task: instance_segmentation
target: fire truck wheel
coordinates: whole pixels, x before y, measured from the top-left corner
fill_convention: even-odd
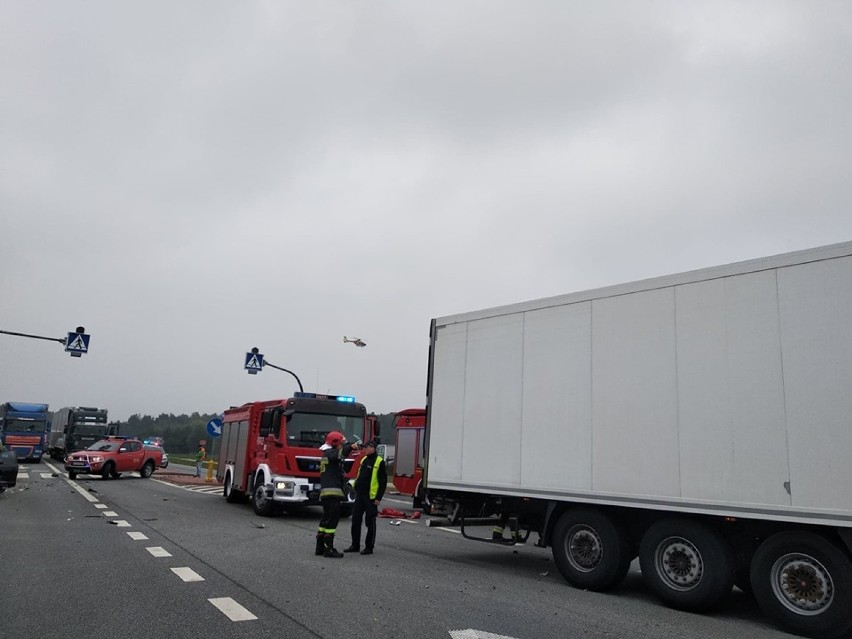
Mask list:
[[[620,583],[627,573],[634,554],[631,549],[628,535],[621,525],[605,513],[595,510],[579,508],[564,513],[558,521],[553,532],[552,549],[554,560],[560,572],[567,581],[576,587],[596,591],[601,591],[614,587]]]
[[[705,611],[718,605],[732,590],[735,574],[735,564],[733,554],[727,540],[712,528],[701,522],[684,519],[664,519],[652,524],[641,540],[639,555],[642,577],[648,587],[666,604],[677,609],[695,612]]]
[[[234,489],[233,477],[230,471],[228,471],[225,478],[223,492],[226,502],[231,503],[236,503],[242,500],[244,496],[242,492]]]
[[[262,482],[254,487],[252,497],[252,502],[253,510],[257,515],[267,517],[272,515],[274,511],[274,501],[266,496],[266,487]],[[257,479],[262,481],[262,476]]]

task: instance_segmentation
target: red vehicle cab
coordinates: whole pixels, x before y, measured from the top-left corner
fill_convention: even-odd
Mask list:
[[[145,447],[141,441],[115,437],[111,437],[92,444],[87,449],[69,454],[65,459],[65,467],[70,479],[75,479],[78,474],[99,474],[105,479],[120,477],[123,472],[138,472],[144,478],[148,478],[161,463],[163,453],[159,450],[154,450]]]

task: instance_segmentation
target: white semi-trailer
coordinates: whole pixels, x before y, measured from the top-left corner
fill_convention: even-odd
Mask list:
[[[458,524],[497,517],[521,539],[536,531],[539,545],[551,546],[555,562],[566,580],[580,588],[602,591],[619,583],[638,554],[644,582],[662,601],[677,608],[698,611],[720,604],[735,584],[752,592],[767,615],[789,631],[825,639],[852,630],[852,244],[847,243],[437,319],[432,321],[427,393],[426,509],[446,513]]]

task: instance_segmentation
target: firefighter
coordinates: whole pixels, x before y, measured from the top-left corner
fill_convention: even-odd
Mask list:
[[[351,530],[351,545],[343,552],[358,552],[360,548],[361,521],[364,517],[367,530],[364,549],[359,552],[363,555],[368,555],[373,553],[376,534],[376,522],[378,511],[378,507],[384,494],[387,482],[387,474],[383,458],[376,453],[376,440],[370,440],[363,444],[364,457],[362,459],[358,475],[354,483],[355,499],[352,515]]]
[[[316,555],[322,555],[326,557],[338,558],[344,556],[334,548],[334,538],[340,517],[341,503],[344,497],[344,461],[353,450],[357,450],[357,444],[348,444],[343,434],[337,431],[330,431],[326,437],[325,442],[321,448],[323,456],[320,462],[320,499],[323,509],[323,514],[319,524],[316,540]]]

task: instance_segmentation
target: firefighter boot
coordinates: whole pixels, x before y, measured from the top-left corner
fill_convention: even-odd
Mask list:
[[[343,557],[343,554],[339,552],[335,549],[333,545],[334,539],[334,534],[326,534],[324,540],[324,550],[323,555],[324,557],[337,558]]]
[[[325,545],[324,544],[324,533],[318,532],[316,536],[316,546],[315,555],[319,556],[324,554]]]

